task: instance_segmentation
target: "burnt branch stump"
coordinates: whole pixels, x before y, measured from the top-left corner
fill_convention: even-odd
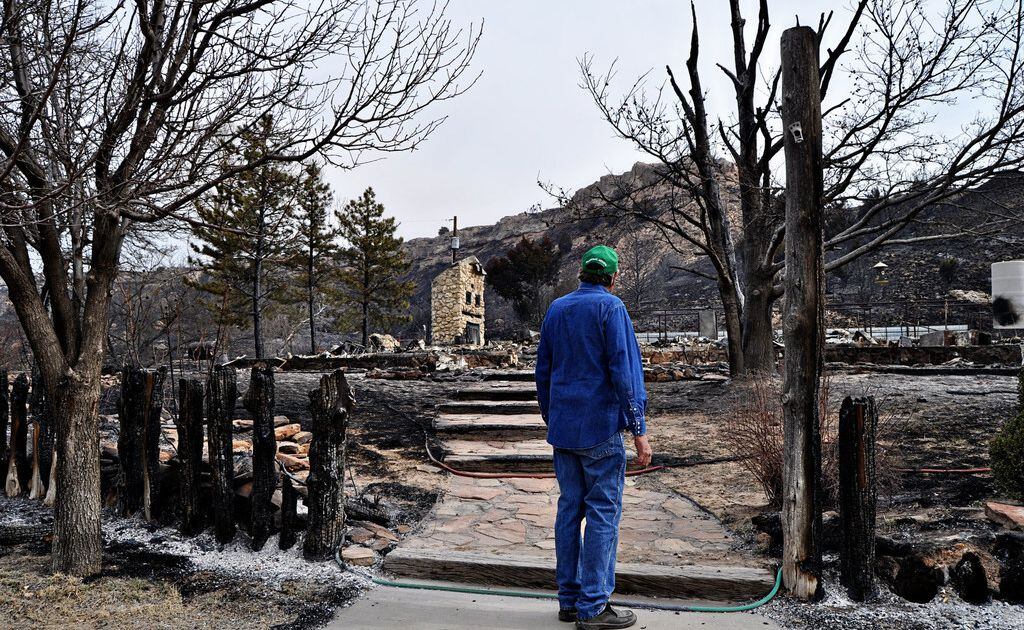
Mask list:
[[[276,457],[277,447],[274,422],[275,386],[273,366],[262,362],[252,366],[250,386],[243,400],[243,406],[253,415],[253,483],[251,495],[251,511],[250,531],[252,550],[261,550],[273,530],[273,495],[277,485]]]
[[[237,376],[234,368],[227,366],[217,366],[210,378],[207,389],[208,449],[212,476],[212,507],[216,539],[223,544],[229,542],[234,538],[236,528],[234,516],[234,494],[233,429],[232,425],[237,394]]]
[[[862,398],[846,397],[840,409],[838,442],[839,468],[839,508],[842,538],[840,553],[841,581],[853,601],[863,601],[875,593],[874,573],[876,549],[875,541],[876,509],[875,437],[878,417],[874,399],[870,397]]]
[[[177,424],[178,443],[177,452],[180,468],[181,521],[180,530],[183,535],[190,536],[198,535],[203,530],[205,519],[199,503],[200,471],[203,454],[204,387],[200,379],[179,379],[179,402]]]
[[[159,506],[159,444],[161,432],[160,425],[166,369],[150,370],[126,365],[122,371],[119,411],[118,457],[120,466],[119,485],[119,504],[121,515],[126,516],[142,512],[146,520],[154,520]]]
[[[332,557],[341,544],[344,533],[345,515],[344,488],[345,444],[348,418],[355,401],[343,371],[337,370],[331,374],[322,376],[319,389],[309,392],[313,434],[309,453],[310,473],[307,479],[308,496],[307,501],[308,513],[307,530],[304,542],[304,556],[311,560],[324,560]]]

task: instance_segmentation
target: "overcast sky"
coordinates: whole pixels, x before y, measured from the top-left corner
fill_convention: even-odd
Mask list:
[[[644,157],[623,140],[616,139],[580,86],[578,58],[590,52],[601,70],[618,57],[619,88],[649,69],[655,86],[663,81],[666,62],[683,72],[690,34],[689,2],[674,0],[451,0],[449,15],[457,24],[484,23],[484,32],[473,66],[483,74],[477,84],[466,94],[435,111],[448,115],[448,121],[415,152],[389,156],[353,170],[328,173],[338,199],[348,200],[372,185],[380,199],[401,224],[400,234],[407,238],[433,235],[457,213],[461,226],[488,224],[538,203],[547,208],[554,203],[536,184],[538,179],[573,190],[609,172],[623,172]],[[730,92],[714,62],[733,65],[728,5],[724,0],[697,0],[702,39],[701,59],[712,112],[729,107]],[[778,57],[778,41],[783,29],[793,25],[798,14],[802,24],[817,26],[819,13],[836,5],[832,2],[773,0],[773,26],[765,58],[770,62]],[[757,1],[746,1],[748,42],[757,22]],[[845,3],[837,11],[832,30],[837,30],[849,13]]]

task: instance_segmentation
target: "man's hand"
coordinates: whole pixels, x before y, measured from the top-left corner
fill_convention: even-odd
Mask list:
[[[634,442],[637,454],[637,458],[636,460],[639,466],[645,468],[650,465],[653,452],[646,435],[641,436],[634,436]]]

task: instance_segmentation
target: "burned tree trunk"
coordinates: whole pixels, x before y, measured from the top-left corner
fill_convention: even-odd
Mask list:
[[[279,536],[279,549],[286,550],[295,545],[297,538],[298,523],[297,512],[297,499],[298,495],[289,476],[283,475],[282,480],[281,530]]]
[[[121,514],[127,516],[142,511],[145,520],[154,520],[159,504],[158,499],[159,485],[159,456],[160,424],[166,369],[146,370],[137,367],[127,366],[122,370],[121,393],[119,405],[119,422],[118,451],[120,466],[119,501]]]
[[[253,416],[253,483],[251,495],[251,515],[250,532],[253,550],[261,550],[273,528],[273,514],[274,508],[272,500],[277,483],[276,467],[275,460],[277,448],[274,423],[274,403],[275,393],[273,368],[264,362],[252,366],[250,386],[244,398],[244,406]]]
[[[24,374],[20,374],[14,381],[10,396],[10,413],[11,417],[10,442],[5,490],[8,496],[16,496],[28,489],[31,473],[27,453],[28,422],[27,418],[28,380]]]
[[[783,579],[788,590],[800,599],[816,599],[822,595],[821,570],[821,519],[819,393],[822,364],[824,289],[822,191],[821,114],[816,32],[807,27],[794,27],[783,32],[781,44],[783,98],[782,105],[786,164],[785,303],[784,311],[785,375],[783,391],[784,420],[783,551]]]
[[[842,534],[842,543],[840,557],[841,581],[854,601],[862,601],[874,593],[876,491],[875,458],[875,436],[877,421],[877,413],[873,397],[855,399],[848,397],[842,403],[839,421],[839,506]]]
[[[181,465],[180,473],[181,517],[180,532],[187,536],[195,536],[202,531],[204,524],[204,516],[201,511],[199,500],[200,472],[203,454],[203,384],[198,379],[184,379],[179,380],[179,403],[177,424],[178,440],[177,457]]]
[[[214,516],[215,532],[217,540],[222,543],[230,542],[234,536],[236,527],[234,517],[234,468],[232,443],[233,435],[232,425],[237,394],[236,371],[230,366],[217,366],[209,381],[207,395],[208,446],[209,461],[212,471],[212,509]]]
[[[342,543],[345,519],[343,486],[345,459],[345,445],[348,416],[354,404],[353,395],[342,370],[338,370],[321,378],[320,388],[309,392],[313,436],[309,453],[310,473],[307,479],[308,496],[307,501],[308,511],[307,530],[304,542],[304,554],[307,559],[318,560],[331,558]]]

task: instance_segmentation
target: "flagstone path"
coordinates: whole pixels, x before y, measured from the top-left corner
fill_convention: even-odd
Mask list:
[[[510,478],[506,479],[474,478],[450,475],[446,491],[425,520],[385,560],[384,569],[405,577],[473,582],[509,587],[553,587],[554,523],[558,493],[555,479]],[[730,601],[757,598],[771,589],[775,577],[757,560],[740,549],[740,545],[713,516],[660,482],[655,474],[627,478],[618,550],[617,592]],[[535,400],[528,400],[531,384],[519,381],[478,383],[455,394],[459,402],[442,404],[435,426],[442,440],[444,463],[458,470],[519,473],[530,471],[551,472],[551,447],[538,434],[543,426]]]

